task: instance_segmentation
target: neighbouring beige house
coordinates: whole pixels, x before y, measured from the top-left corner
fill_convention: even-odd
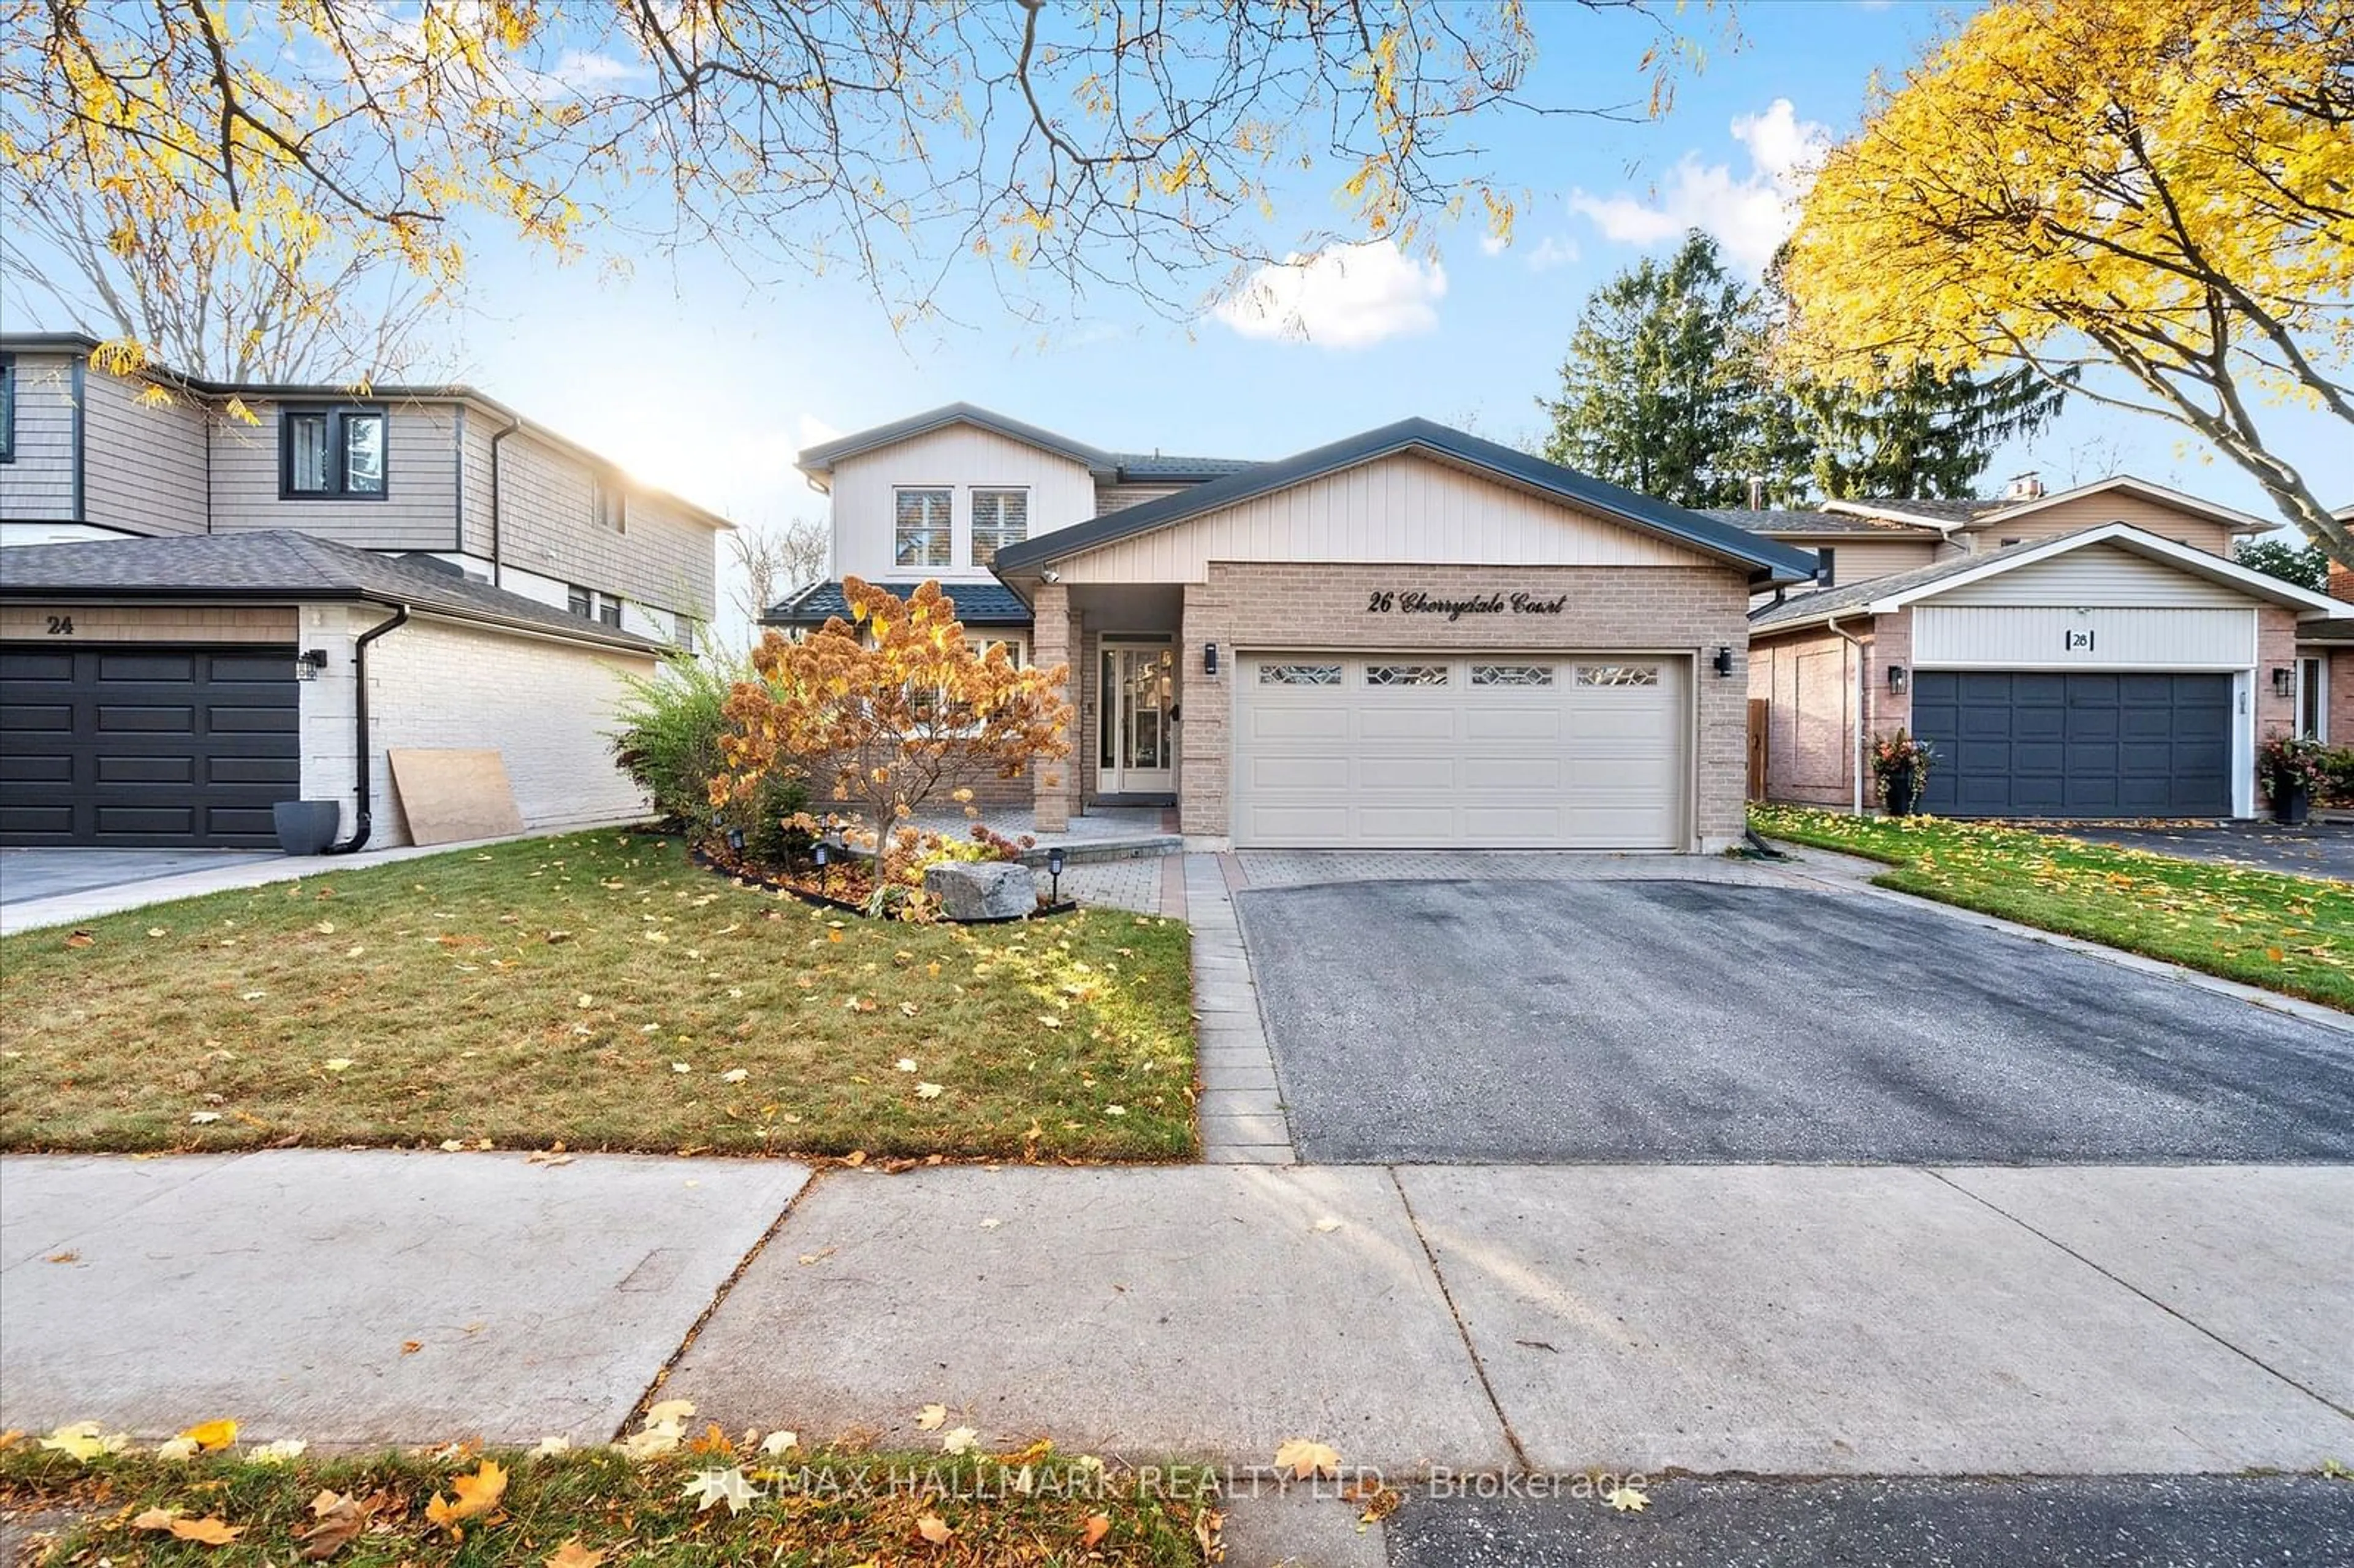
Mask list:
[[[1835,501],[1814,511],[1716,513],[1758,534],[1819,551],[1817,581],[1765,598],[1751,613],[1751,792],[1765,799],[1860,809],[1874,803],[1865,752],[1872,738],[1907,728],[1935,748],[1923,809],[1947,816],[2109,818],[2252,816],[2262,803],[2254,748],[2271,734],[2327,735],[2353,674],[2332,680],[2354,621],[2346,605],[2235,564],[2233,545],[2276,524],[2147,482],[2121,476],[2052,495],[2028,481],[2002,498],[1934,502]],[[2354,736],[2354,718],[2338,717],[2339,733]]]
[[[1040,664],[1070,666],[1078,731],[1071,760],[1037,768],[1029,791],[1042,830],[1105,801],[1173,804],[1188,841],[1200,846],[1541,847],[1702,852],[1723,849],[1743,833],[1748,608],[1758,594],[1804,582],[1817,565],[1810,553],[1425,420],[1405,420],[1272,462],[1108,451],[967,405],[955,405],[809,449],[800,466],[831,497],[836,570],[905,592],[929,577],[943,582],[974,641],[1009,641]],[[839,577],[773,606],[769,624],[806,630],[842,609]]]
[[[665,650],[691,645],[714,607],[716,536],[728,520],[631,480],[610,461],[464,386],[350,388],[223,385],[153,370],[127,378],[92,369],[87,336],[0,334],[0,845],[268,847],[273,804],[297,798],[344,801],[344,838],[398,844],[408,836],[383,758],[388,748],[499,749],[527,826],[611,821],[641,810],[643,798],[615,765],[606,734],[623,673],[649,673]]]

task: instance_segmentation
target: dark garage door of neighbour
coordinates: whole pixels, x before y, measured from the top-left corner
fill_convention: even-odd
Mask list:
[[[0,648],[0,845],[23,846],[267,848],[275,845],[271,805],[300,796],[299,693],[292,648],[119,645]]]
[[[2101,818],[2226,816],[2232,810],[2231,767],[2232,678],[2226,674],[1919,672],[1914,684],[1913,731],[1935,748],[1920,809],[1938,815]]]

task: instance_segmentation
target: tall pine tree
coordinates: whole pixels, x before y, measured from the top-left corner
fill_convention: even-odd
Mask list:
[[[1750,355],[1740,347],[1750,292],[1726,271],[1713,239],[1695,229],[1665,263],[1648,258],[1607,281],[1588,299],[1572,339],[1557,399],[1540,399],[1553,423],[1543,450],[1547,459],[1680,505],[1737,505],[1747,482],[1735,454],[1755,419]]]
[[[1971,495],[2000,443],[2038,429],[2058,412],[2062,395],[2021,371],[1986,379],[1920,371],[1893,387],[1873,391],[1778,375],[1774,346],[1787,316],[1776,267],[1760,288],[1747,288],[1727,271],[1713,239],[1695,229],[1666,262],[1648,258],[1611,279],[1588,298],[1562,368],[1561,396],[1540,401],[1553,420],[1546,458],[1679,504],[1698,507],[1746,505],[1753,478],[1774,505],[1793,505],[1825,497],[1948,498]]]

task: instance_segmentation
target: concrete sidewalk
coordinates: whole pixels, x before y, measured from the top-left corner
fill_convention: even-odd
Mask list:
[[[1387,1471],[1668,1467],[1787,1474],[2144,1474],[2312,1467],[2354,1452],[2354,1369],[2343,1309],[2354,1297],[2354,1168],[1983,1169],[1801,1167],[936,1169],[808,1176],[790,1163],[585,1157],[551,1168],[513,1155],[289,1151],[147,1160],[25,1157],[0,1161],[0,1424],[36,1430],[88,1418],[151,1436],[231,1414],[254,1436],[343,1443],[610,1438],[658,1376],[732,1430],[754,1425],[928,1446],[915,1414],[938,1402],[995,1445],[1044,1434],[1077,1451],[1263,1465],[1284,1438],[1311,1435]]]

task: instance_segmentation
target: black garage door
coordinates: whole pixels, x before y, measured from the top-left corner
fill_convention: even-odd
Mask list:
[[[274,846],[271,806],[300,796],[298,694],[292,648],[60,647],[0,647],[0,845],[266,848]]]
[[[1914,677],[1913,729],[1936,754],[1920,807],[1936,815],[2108,818],[2225,816],[2231,812],[2231,676],[2219,674],[2127,674],[1919,672]]]

